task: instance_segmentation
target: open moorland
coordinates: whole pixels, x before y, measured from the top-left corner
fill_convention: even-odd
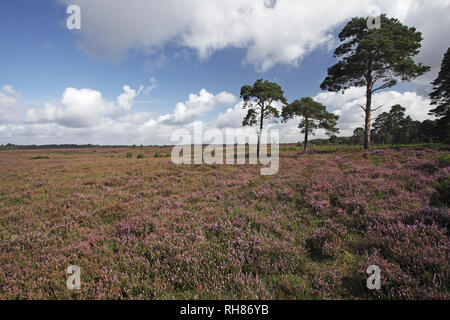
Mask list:
[[[170,149],[154,147],[45,150],[12,150],[0,152],[0,299],[320,299],[450,299],[449,177],[450,165],[450,149],[440,146],[379,149],[367,152],[347,147],[316,148],[303,155],[296,146],[281,146],[280,169],[277,175],[261,177],[258,165],[176,165],[171,162]],[[375,264],[381,267],[381,290],[369,291],[366,286],[367,267]],[[68,265],[78,265],[81,271],[81,290],[69,290],[66,285]]]

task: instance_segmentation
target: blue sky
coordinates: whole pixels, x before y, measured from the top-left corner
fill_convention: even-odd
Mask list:
[[[64,0],[5,0],[0,2],[0,89],[0,108],[4,113],[0,123],[0,143],[133,143],[137,142],[166,143],[171,130],[192,121],[204,121],[212,126],[217,125],[216,119],[230,111],[238,112],[240,87],[261,78],[276,82],[281,85],[289,101],[306,96],[315,97],[342,117],[342,135],[348,134],[355,123],[355,106],[362,97],[360,91],[352,89],[344,99],[336,94],[322,93],[319,87],[326,74],[326,69],[334,63],[332,52],[336,44],[336,35],[347,20],[356,14],[365,12],[369,3],[349,1],[346,9],[317,8],[313,1],[302,1],[302,8],[286,3],[293,0],[278,0],[271,12],[264,4],[265,0],[253,0],[248,15],[248,20],[257,21],[260,14],[264,29],[254,23],[246,24],[225,11],[243,12],[249,8],[237,1],[192,2],[192,11],[182,9],[188,2],[179,0],[157,1],[117,1],[111,6],[108,1]],[[446,48],[441,39],[448,39],[448,34],[421,19],[423,1],[417,1],[416,6],[404,14],[404,7],[379,0],[379,5],[383,12],[400,13],[406,22],[422,25],[427,34],[433,35],[421,58],[434,68],[431,74],[411,84],[400,85],[379,96],[380,101],[403,101],[412,105],[411,114],[421,119],[427,114],[419,111],[428,103],[426,96],[429,81],[438,70],[441,54]],[[66,7],[72,3],[81,6],[82,30],[68,30],[66,26]],[[182,103],[187,111],[191,107],[193,117],[170,124],[157,119],[162,116],[174,114],[177,103]],[[98,125],[82,122],[90,116],[77,109],[77,102],[85,106],[86,112],[92,112],[100,121]],[[448,1],[441,1],[431,8],[437,14],[450,13]],[[286,139],[296,141],[298,133],[294,124],[287,128]],[[124,92],[130,94],[128,102],[122,105],[117,98]],[[181,8],[177,11],[171,12],[163,8],[172,2]],[[200,96],[201,88],[210,93],[198,102],[192,94]],[[231,94],[234,98],[218,99],[220,92]],[[227,124],[236,123],[239,115],[234,115]],[[128,120],[132,114],[139,114],[140,119]],[[283,21],[270,18],[273,16],[286,17]],[[311,16],[301,21],[302,12]],[[71,126],[69,117],[78,117]],[[153,138],[143,137],[141,132],[145,132]],[[438,37],[431,32],[443,33]]]
[[[130,50],[122,60],[116,61],[87,56],[76,44],[80,35],[78,30],[68,30],[65,25],[66,17],[66,7],[53,1],[45,0],[38,1],[18,0],[15,1],[2,1],[0,5],[1,19],[0,36],[2,40],[2,47],[7,49],[0,51],[0,58],[2,62],[2,72],[0,76],[0,83],[8,83],[21,92],[26,92],[29,102],[45,102],[49,99],[57,99],[66,87],[93,88],[102,92],[106,98],[113,98],[119,93],[124,82],[133,87],[148,83],[150,76],[158,80],[158,87],[154,94],[154,100],[158,102],[158,109],[162,103],[171,109],[176,102],[185,100],[189,93],[196,92],[205,87],[212,92],[227,91],[238,95],[242,84],[252,83],[259,78],[275,81],[281,85],[289,99],[316,94],[329,66],[335,61],[326,47],[320,48],[303,60],[300,67],[278,65],[264,73],[258,72],[251,66],[241,63],[245,55],[245,49],[231,48],[216,52],[206,60],[200,60],[193,50],[182,49],[186,51],[189,56],[173,57],[182,50],[170,43],[164,48],[163,53],[166,58],[165,65],[146,70],[145,66],[146,60],[159,59],[159,53],[150,56],[138,50]]]

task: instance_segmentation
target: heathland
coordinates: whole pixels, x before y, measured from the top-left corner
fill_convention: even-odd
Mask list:
[[[411,146],[403,148],[382,148],[366,152],[354,147],[314,148],[307,153],[300,153],[300,147],[281,146],[279,173],[272,176],[261,176],[259,165],[176,165],[171,162],[170,149],[160,147],[11,150],[0,151],[0,299],[118,299],[364,299],[368,298],[409,299],[448,299],[450,285],[449,190],[450,152],[446,146]],[[370,264],[381,267],[381,290],[372,291],[366,288],[367,268]],[[81,271],[81,290],[69,290],[66,285],[68,265],[78,265]]]

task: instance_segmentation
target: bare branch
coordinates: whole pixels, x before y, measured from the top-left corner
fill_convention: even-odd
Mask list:
[[[380,106],[372,110],[371,112],[375,112],[384,106],[385,105],[380,105]]]

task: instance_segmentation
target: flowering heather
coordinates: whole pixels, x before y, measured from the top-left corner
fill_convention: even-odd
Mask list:
[[[154,157],[155,153],[170,154],[170,148],[103,148],[91,149],[1,151],[0,159],[0,299],[330,299],[450,299],[450,214],[448,209],[449,173],[448,151],[435,149],[378,150],[362,153],[346,149],[298,154],[296,148],[287,148],[280,153],[280,172],[273,176],[261,176],[259,165],[173,165],[168,157]],[[381,290],[372,291],[366,288],[367,267],[374,264],[381,268]],[[66,285],[68,265],[78,265],[81,270],[81,290],[69,290]],[[128,152],[145,155],[140,159],[127,157]]]

